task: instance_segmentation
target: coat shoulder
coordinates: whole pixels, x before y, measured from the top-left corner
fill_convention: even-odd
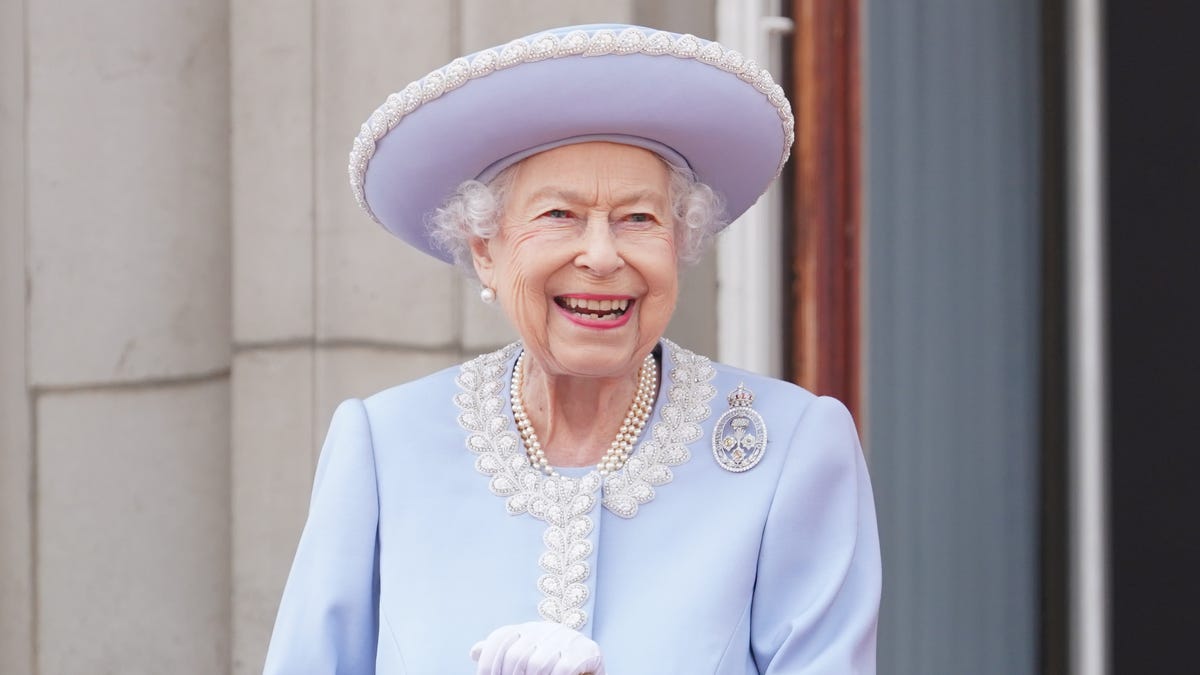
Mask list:
[[[382,414],[393,415],[399,412],[415,410],[428,410],[435,402],[453,407],[453,397],[459,390],[456,384],[456,378],[461,369],[462,365],[455,365],[413,380],[387,388],[364,399],[364,405],[372,418]]]

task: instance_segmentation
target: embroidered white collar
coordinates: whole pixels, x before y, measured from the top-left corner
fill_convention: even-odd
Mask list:
[[[577,630],[586,623],[587,579],[591,574],[587,560],[593,549],[588,537],[594,526],[590,516],[603,486],[603,506],[622,518],[634,518],[640,506],[655,498],[655,487],[667,484],[674,478],[670,469],[690,459],[689,444],[703,437],[700,425],[711,415],[710,403],[717,391],[710,383],[716,373],[710,361],[663,338],[663,382],[650,435],[641,442],[623,468],[602,479],[594,468],[580,477],[561,476],[550,477],[530,465],[505,404],[513,362],[522,347],[519,342],[464,363],[456,380],[461,391],[453,399],[461,410],[458,421],[467,432],[466,447],[476,455],[475,468],[490,479],[490,491],[504,498],[509,515],[527,513],[549,525],[543,539],[547,549],[537,561],[544,572],[537,585],[545,596],[537,607],[544,620],[557,621]]]

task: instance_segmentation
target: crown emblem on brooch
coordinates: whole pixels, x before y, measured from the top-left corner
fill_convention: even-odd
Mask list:
[[[754,394],[744,386],[744,383],[740,383],[737,388],[728,395],[727,400],[730,407],[752,407],[754,400]]]

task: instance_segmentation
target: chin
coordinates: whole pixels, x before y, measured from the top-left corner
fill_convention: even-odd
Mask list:
[[[600,378],[622,377],[638,371],[643,357],[640,346],[632,341],[625,345],[609,344],[568,344],[560,342],[554,346],[549,355],[565,375]]]

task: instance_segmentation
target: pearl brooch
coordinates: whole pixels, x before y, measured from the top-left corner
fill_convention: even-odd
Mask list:
[[[602,477],[622,468],[636,446],[638,439],[652,412],[657,392],[657,363],[652,353],[648,354],[643,361],[640,371],[637,390],[614,440],[595,467]],[[522,398],[525,352],[521,353],[516,362],[510,388],[510,402],[518,431],[521,436],[530,464],[550,476],[558,476],[557,472],[551,467],[527,413]]]

